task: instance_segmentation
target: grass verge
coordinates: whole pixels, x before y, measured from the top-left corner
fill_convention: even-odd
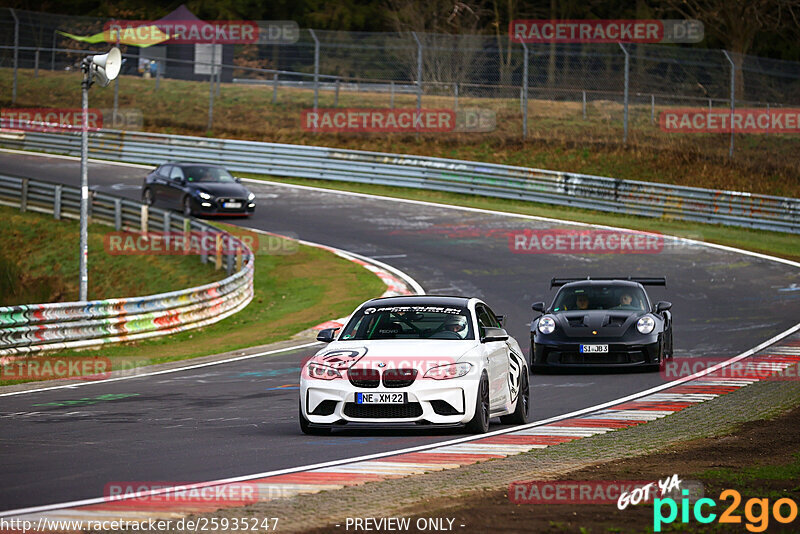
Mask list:
[[[254,297],[251,303],[241,311],[211,326],[158,338],[79,351],[59,351],[45,354],[46,358],[62,360],[99,356],[109,358],[114,370],[125,369],[215,354],[269,343],[286,339],[325,320],[347,315],[361,302],[381,294],[385,289],[383,282],[371,272],[358,265],[319,248],[292,244],[277,249],[294,252],[280,255],[261,254],[256,256],[254,282]],[[227,230],[240,235],[248,232],[225,224]],[[0,385],[15,384],[31,380],[0,380]]]
[[[71,220],[56,221],[50,216],[31,212],[23,213],[11,207],[0,206],[0,217],[3,221],[3,230],[0,234],[0,306],[36,303],[77,301],[79,297],[79,223]],[[103,237],[114,229],[97,223],[88,226],[88,299],[120,298],[161,293],[206,284],[224,277],[223,271],[216,272],[210,265],[202,264],[196,256],[132,255],[111,255],[105,251]]]
[[[655,232],[740,248],[793,260],[800,261],[800,246],[797,235],[717,225],[616,214],[611,214],[584,209],[553,206],[538,203],[446,192],[429,191],[407,188],[356,183],[297,178],[274,177],[255,174],[236,173],[243,177],[336,190],[431,202],[518,214],[546,217]]]
[[[528,107],[528,139],[523,141],[519,98],[480,98],[463,92],[457,108],[488,110],[496,115],[496,130],[486,133],[453,132],[426,134],[315,133],[302,129],[302,111],[314,107],[314,90],[279,87],[277,101],[273,104],[271,85],[221,84],[221,94],[214,99],[214,123],[211,131],[207,124],[209,99],[208,82],[162,79],[156,91],[155,80],[123,74],[119,86],[119,107],[138,109],[143,113],[143,130],[171,134],[199,135],[454,158],[650,181],[796,197],[800,196],[800,155],[793,134],[737,134],[735,158],[728,159],[729,136],[725,134],[680,134],[663,132],[651,119],[650,105],[631,104],[628,142],[623,142],[623,106],[619,103],[606,100],[589,101],[584,120],[581,103],[531,98]],[[0,107],[43,107],[79,108],[78,73],[41,71],[35,78],[31,69],[20,69],[17,103],[10,102],[12,71],[0,69]],[[390,102],[387,93],[342,92],[337,100],[331,91],[320,91],[319,108],[389,108]],[[455,104],[451,95],[423,95],[422,108],[451,110]],[[109,109],[113,106],[114,90],[93,92],[92,107]],[[416,108],[416,95],[396,94],[395,108]],[[671,108],[657,104],[656,114]],[[245,72],[234,72],[240,78]]]

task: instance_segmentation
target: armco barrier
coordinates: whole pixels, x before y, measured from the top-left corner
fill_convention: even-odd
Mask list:
[[[21,355],[47,350],[74,348],[159,336],[212,324],[242,309],[253,299],[254,256],[244,243],[232,238],[232,244],[223,255],[229,273],[225,279],[199,287],[149,296],[77,302],[40,304],[0,307],[0,356]],[[144,220],[149,231],[174,232],[202,231],[220,234],[224,232],[198,221],[167,211],[142,205],[136,202],[92,191],[90,209],[91,221],[113,225],[117,230],[141,231]],[[0,175],[0,204],[52,215],[56,218],[79,218],[80,191],[76,188],[27,179]],[[201,255],[201,261],[209,261],[209,257]],[[236,264],[242,266],[234,273]]]
[[[260,173],[270,175],[368,183],[482,195],[660,218],[688,220],[800,234],[800,199],[634,181],[579,174],[448,159],[317,147],[136,132],[104,131],[90,133],[90,153],[94,157],[134,163],[156,164],[172,160],[189,160],[223,164],[233,171]],[[80,155],[80,132],[56,133],[0,130],[0,147],[74,155]]]

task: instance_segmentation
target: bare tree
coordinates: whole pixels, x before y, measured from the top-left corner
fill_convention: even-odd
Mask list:
[[[745,98],[744,73],[741,69],[743,65],[744,57],[750,50],[758,34],[765,31],[776,31],[788,21],[794,25],[795,31],[800,25],[798,17],[800,13],[800,0],[665,0],[665,4],[670,8],[688,18],[698,19],[704,23],[706,34],[713,36],[721,41],[726,49],[734,53],[732,58],[737,72],[735,90],[738,98]]]

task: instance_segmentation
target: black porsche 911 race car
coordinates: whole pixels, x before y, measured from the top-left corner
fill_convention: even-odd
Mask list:
[[[640,367],[657,371],[667,358],[672,358],[673,346],[671,303],[662,300],[652,305],[643,285],[666,286],[666,278],[552,278],[551,287],[561,287],[549,309],[543,301],[532,304],[533,310],[542,314],[531,322],[531,372],[555,368],[601,367]]]

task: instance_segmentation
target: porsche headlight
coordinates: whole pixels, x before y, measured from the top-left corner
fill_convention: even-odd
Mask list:
[[[251,192],[250,192],[248,196],[248,201],[251,201],[255,199],[255,194]]]
[[[647,315],[640,318],[637,322],[636,329],[642,334],[650,334],[654,330],[655,326],[655,322],[653,318]]]
[[[327,380],[331,380],[337,378],[342,378],[341,373],[332,367],[318,363],[312,362],[307,365],[306,370],[309,378]]]
[[[437,380],[443,380],[462,377],[468,373],[472,367],[471,363],[464,362],[456,363],[434,367],[425,372],[424,378],[431,378]]]
[[[213,198],[212,195],[202,191],[198,191],[198,196],[203,199],[206,200]]]
[[[555,321],[552,317],[548,316],[544,316],[539,320],[538,325],[538,330],[543,334],[548,334],[552,333],[555,329]]]

